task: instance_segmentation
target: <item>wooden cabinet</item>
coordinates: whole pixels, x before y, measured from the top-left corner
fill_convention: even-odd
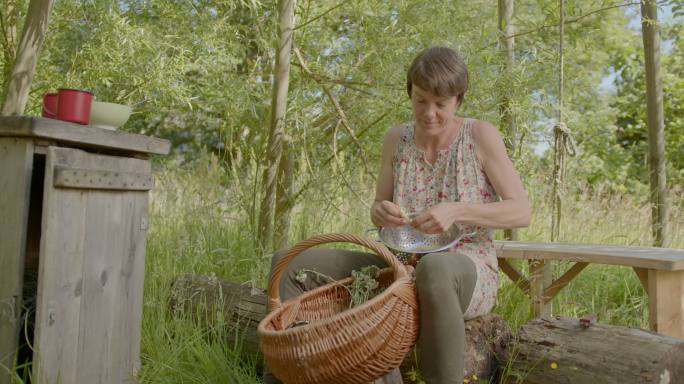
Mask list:
[[[72,124],[48,119],[25,117],[2,117],[0,121],[0,368],[0,384],[11,383],[11,368],[24,335],[24,319],[29,317],[22,302],[35,297],[35,319],[32,360],[34,381],[40,383],[133,383],[140,366],[140,344],[146,235],[148,227],[148,193],[153,184],[149,154],[168,154],[169,142],[157,138]]]

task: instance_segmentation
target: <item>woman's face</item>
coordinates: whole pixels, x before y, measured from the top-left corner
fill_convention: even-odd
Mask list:
[[[429,91],[424,90],[414,84],[412,85],[411,100],[412,107],[417,126],[425,133],[429,135],[438,135],[445,132],[459,104],[457,96],[451,96],[443,97],[435,95]]]

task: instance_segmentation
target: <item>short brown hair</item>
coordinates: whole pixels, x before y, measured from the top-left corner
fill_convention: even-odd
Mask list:
[[[432,47],[422,51],[416,56],[407,72],[407,91],[410,99],[413,84],[440,97],[451,96],[458,96],[461,102],[468,87],[468,73],[467,66],[463,58],[458,53],[451,49],[446,47]]]

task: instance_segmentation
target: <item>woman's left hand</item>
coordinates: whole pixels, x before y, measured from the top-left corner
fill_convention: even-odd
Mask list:
[[[442,203],[428,209],[417,216],[411,223],[412,226],[422,232],[429,234],[435,234],[447,231],[455,221],[456,217],[454,211],[459,203]]]

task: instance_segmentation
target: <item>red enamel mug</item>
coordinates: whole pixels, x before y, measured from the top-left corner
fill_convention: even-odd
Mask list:
[[[57,118],[58,102],[58,93],[47,93],[43,96],[42,115],[44,117],[50,118],[54,119]]]
[[[57,119],[85,125],[89,124],[93,94],[88,91],[74,89],[60,88],[58,91],[58,96]]]

